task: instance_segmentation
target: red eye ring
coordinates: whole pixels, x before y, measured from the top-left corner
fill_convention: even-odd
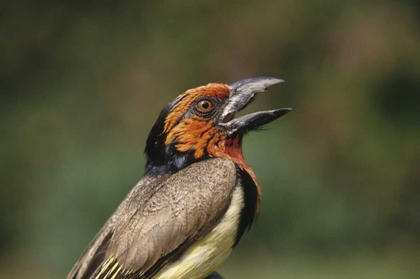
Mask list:
[[[213,107],[213,103],[209,100],[205,99],[200,101],[197,103],[197,109],[202,112],[209,112]]]

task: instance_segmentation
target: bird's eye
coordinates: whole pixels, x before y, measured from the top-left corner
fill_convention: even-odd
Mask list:
[[[197,109],[202,112],[209,112],[213,107],[213,103],[209,100],[202,100],[197,103]]]

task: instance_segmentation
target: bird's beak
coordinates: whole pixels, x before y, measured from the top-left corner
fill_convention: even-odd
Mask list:
[[[256,93],[263,92],[272,85],[283,82],[281,79],[269,77],[260,77],[256,78],[252,78],[239,81],[230,85],[230,95],[227,104],[224,108],[220,117],[221,121],[220,125],[224,126],[226,133],[230,135],[237,133],[245,133],[249,131],[257,129],[262,126],[271,122],[291,111],[291,108],[283,108],[267,111],[256,112],[251,114],[245,115],[235,119],[234,118],[235,113],[245,108],[248,104],[252,102]]]

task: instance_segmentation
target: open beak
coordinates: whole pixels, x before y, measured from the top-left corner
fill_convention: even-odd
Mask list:
[[[250,131],[255,130],[262,126],[267,124],[286,114],[292,110],[291,108],[282,108],[273,110],[256,112],[234,119],[235,113],[243,109],[254,100],[256,93],[263,92],[272,85],[283,82],[281,79],[269,77],[258,77],[242,80],[234,83],[230,85],[230,95],[227,104],[224,108],[220,118],[222,122],[218,124],[224,127],[228,135],[239,133],[243,134]]]

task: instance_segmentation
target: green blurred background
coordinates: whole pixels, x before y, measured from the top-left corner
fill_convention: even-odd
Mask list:
[[[281,107],[292,107],[295,111],[269,125],[266,131],[249,135],[244,142],[244,154],[262,184],[263,196],[261,212],[255,225],[220,271],[226,278],[420,278],[420,2],[412,0],[396,1],[308,1],[183,1],[16,1],[2,4],[0,15],[0,61],[1,65],[0,156],[0,262],[1,278],[64,278],[80,254],[126,194],[142,176],[145,162],[143,153],[146,137],[161,109],[176,96],[187,89],[212,82],[232,83],[240,79],[257,76],[273,76],[285,79],[286,83],[272,87],[267,94],[262,94],[245,112]]]

